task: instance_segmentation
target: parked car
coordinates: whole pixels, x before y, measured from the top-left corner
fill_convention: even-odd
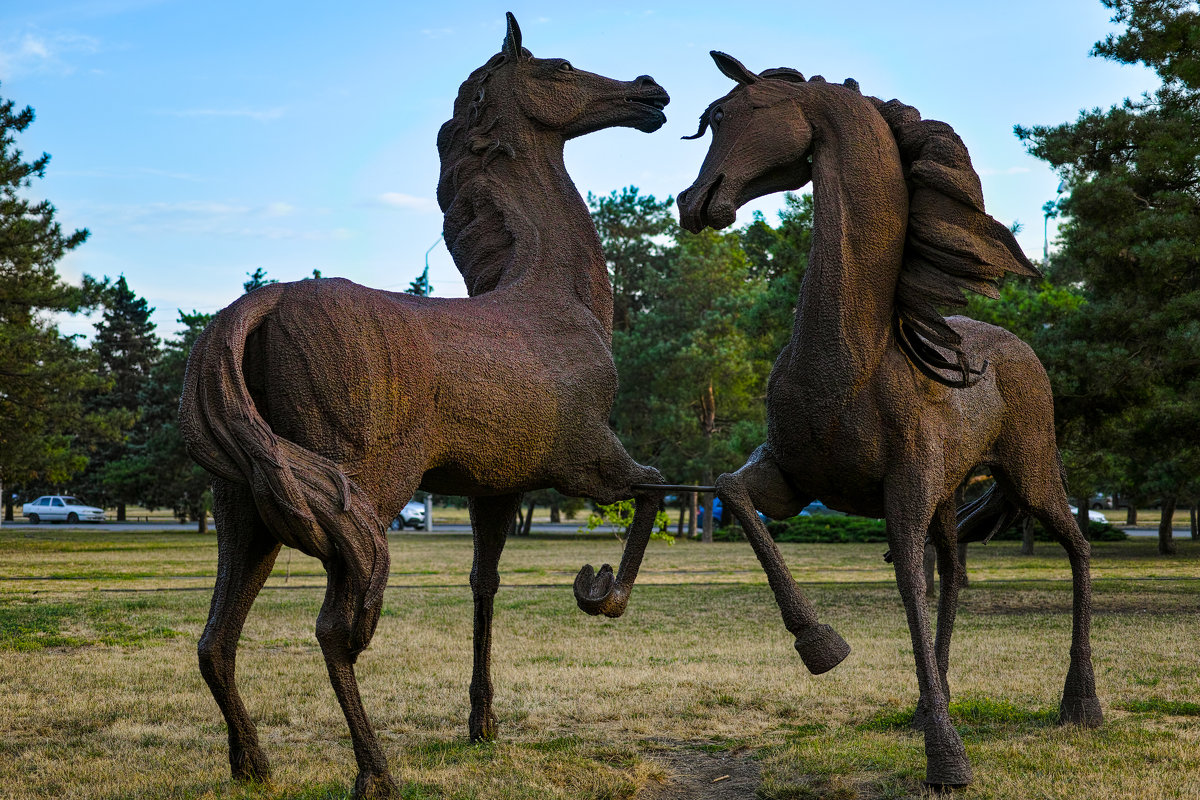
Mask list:
[[[719,497],[713,496],[712,500],[713,512],[714,516],[719,526],[723,511],[723,504]],[[705,524],[704,520],[707,518],[706,509],[704,505],[697,506],[697,527],[703,529]],[[770,521],[767,517],[760,512],[756,512],[761,520],[765,523]]]
[[[93,522],[105,522],[105,513],[103,509],[86,505],[75,497],[67,496],[43,496],[32,502],[24,504],[22,513],[34,525],[42,521],[53,522],[59,521],[74,524],[82,521]]]
[[[390,526],[392,530],[398,530],[407,527],[417,530],[423,529],[425,525],[425,507],[423,503],[413,500],[408,502]]]
[[[1108,520],[1106,516],[1098,510],[1090,509],[1088,512],[1088,519],[1092,522],[1096,522],[1104,524],[1108,524]],[[1073,505],[1069,507],[1073,515],[1078,515],[1078,508]]]
[[[817,500],[811,503],[800,512],[799,516],[819,516],[823,515],[840,516],[844,516],[844,513],[827,507],[821,501]]]

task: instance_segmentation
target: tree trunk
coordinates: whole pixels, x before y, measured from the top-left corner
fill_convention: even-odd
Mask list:
[[[697,524],[697,492],[688,492],[688,499],[689,506],[688,515],[688,538],[693,540],[696,536]]]
[[[687,511],[685,505],[684,498],[681,494],[680,499],[680,506],[676,538],[682,538],[684,534],[684,525]]]
[[[1021,525],[1022,529],[1022,544],[1020,552],[1023,555],[1033,555],[1034,551],[1034,526],[1032,517],[1026,516],[1023,520]]]
[[[552,493],[550,505],[550,522],[554,524],[561,523],[560,499],[556,493]]]
[[[123,502],[119,502],[117,505],[117,511],[116,522],[122,522],[126,521],[126,504]]]
[[[1088,508],[1086,502],[1086,498],[1082,498],[1077,507],[1077,524],[1084,537],[1090,541],[1089,528]]]
[[[201,511],[198,517],[198,523],[197,532],[200,534],[207,534],[208,528],[207,519],[208,515],[207,511]]]
[[[1137,526],[1137,514],[1138,514],[1135,502],[1130,499],[1127,509],[1127,515],[1126,524],[1129,526]]]
[[[524,517],[523,516],[521,504],[519,502],[516,507],[512,529],[512,535],[519,536],[523,528]]]
[[[708,495],[707,509],[705,514],[701,531],[701,541],[704,543],[712,543],[713,539],[713,531],[716,524],[715,516],[713,513],[713,501],[716,495]]]
[[[0,477],[0,494],[3,498],[5,507],[4,521],[13,521],[12,499],[3,491],[3,479]]]
[[[1173,539],[1172,523],[1177,501],[1174,496],[1165,496],[1162,501],[1162,514],[1159,526],[1159,540],[1158,551],[1160,555],[1176,555],[1176,545]]]
[[[527,509],[522,536],[529,536],[531,532],[532,517],[536,503],[536,500],[530,500]]]
[[[931,598],[935,596],[936,592],[935,583],[935,566],[937,561],[936,550],[932,542],[926,542],[924,549],[923,560],[923,564],[926,588],[925,593],[927,598]]]
[[[1197,506],[1194,502],[1190,507],[1190,528],[1191,538],[1194,540],[1200,540],[1200,527],[1198,527]]]

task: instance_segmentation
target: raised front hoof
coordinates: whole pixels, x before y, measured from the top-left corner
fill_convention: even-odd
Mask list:
[[[585,565],[579,572],[574,583],[574,592],[578,607],[590,615],[603,615],[613,618],[621,616],[625,610],[626,598],[621,596],[615,589],[613,572],[610,565],[604,564],[597,574],[591,565]]]
[[[498,722],[491,710],[478,713],[473,711],[469,718],[469,738],[472,743],[494,741],[497,737]]]
[[[1060,705],[1059,724],[1068,725],[1078,725],[1082,727],[1093,728],[1100,727],[1103,722],[1103,714],[1098,697],[1094,696],[1087,697],[1064,695]]]
[[[265,783],[270,781],[271,773],[268,759],[261,750],[256,748],[231,750],[230,755],[232,778],[236,781],[250,783]]]
[[[831,670],[842,662],[851,652],[850,646],[831,626],[823,624],[815,624],[801,631],[796,638],[795,647],[807,669],[814,675],[822,674]]]
[[[398,788],[389,773],[360,772],[356,780],[353,797],[357,800],[389,800],[400,796]]]

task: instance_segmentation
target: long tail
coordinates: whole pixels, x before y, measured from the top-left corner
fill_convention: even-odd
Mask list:
[[[959,507],[956,511],[956,523],[959,543],[986,542],[1001,532],[1028,516],[1028,512],[1007,496],[997,480],[978,498]],[[1055,454],[1063,489],[1067,489],[1067,475],[1060,455],[1056,449]]]
[[[355,604],[348,648],[353,658],[369,643],[379,618],[389,567],[389,557],[384,526],[366,495],[335,462],[276,435],[258,412],[245,382],[243,363],[247,338],[277,306],[285,285],[272,285],[252,291],[221,312],[199,337],[190,354],[180,403],[179,424],[189,455],[209,472],[228,481],[250,485],[260,516],[279,541],[345,570]]]

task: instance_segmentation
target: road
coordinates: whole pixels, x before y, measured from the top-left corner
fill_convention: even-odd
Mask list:
[[[64,523],[41,523],[35,526],[25,521],[0,523],[0,530],[100,530],[125,532],[174,531],[182,533],[195,532],[196,522],[179,523],[174,521],[83,523],[72,525]],[[582,524],[573,522],[556,524],[546,523],[533,523],[532,532],[569,534],[578,532]],[[472,528],[466,523],[458,524],[437,524],[433,533],[446,534],[469,534]],[[1122,529],[1131,537],[1158,537],[1157,528],[1135,527]],[[1176,527],[1173,535],[1178,538],[1190,538],[1189,529]],[[210,532],[215,530],[210,521]],[[393,530],[393,534],[401,533]]]

